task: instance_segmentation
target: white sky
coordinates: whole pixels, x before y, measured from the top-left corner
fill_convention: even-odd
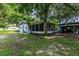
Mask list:
[[[79,3],[79,0],[0,0],[0,3]]]

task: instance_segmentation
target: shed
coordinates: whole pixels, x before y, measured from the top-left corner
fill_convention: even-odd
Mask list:
[[[26,34],[30,33],[29,27],[26,21],[24,21],[24,20],[20,22],[19,25],[19,31],[22,33],[28,33]]]

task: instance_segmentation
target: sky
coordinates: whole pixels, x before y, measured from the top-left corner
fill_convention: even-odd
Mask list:
[[[79,0],[0,0],[0,3],[79,3]]]

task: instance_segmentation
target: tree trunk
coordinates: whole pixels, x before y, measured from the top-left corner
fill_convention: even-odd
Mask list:
[[[49,4],[45,4],[45,8],[44,17],[44,35],[47,35],[47,30],[48,32],[47,26],[47,22],[48,10]]]
[[[44,35],[47,35],[47,20],[44,20]]]

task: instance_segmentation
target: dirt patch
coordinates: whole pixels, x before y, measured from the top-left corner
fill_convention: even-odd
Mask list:
[[[0,39],[3,39],[8,38],[7,35],[0,35]]]

